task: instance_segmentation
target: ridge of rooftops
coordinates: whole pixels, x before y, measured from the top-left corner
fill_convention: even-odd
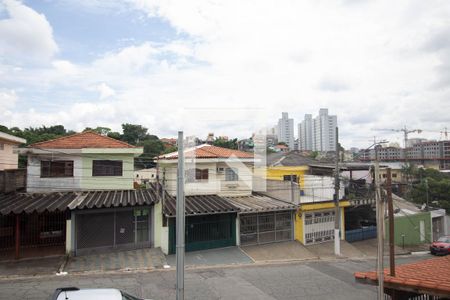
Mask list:
[[[207,144],[204,144],[188,148],[184,150],[185,158],[208,159],[241,159],[252,161],[254,160],[254,155],[255,154],[238,150],[219,147]],[[161,155],[157,157],[158,160],[165,161],[171,161],[178,160],[178,151],[177,151]]]

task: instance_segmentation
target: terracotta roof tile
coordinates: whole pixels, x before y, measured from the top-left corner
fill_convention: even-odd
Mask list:
[[[61,137],[56,139],[35,143],[28,146],[28,147],[33,148],[62,149],[71,149],[94,148],[136,148],[136,147],[125,142],[121,141],[105,136],[99,134],[91,131],[85,131],[87,132],[78,133],[73,135]]]
[[[231,149],[225,148],[205,144],[189,149],[185,150],[185,157],[206,158],[229,158],[233,157],[240,158],[252,158],[254,157],[252,153]],[[161,159],[178,159],[178,152],[173,152],[168,154],[162,155],[157,158]]]
[[[421,289],[442,294],[445,294],[450,292],[450,266],[450,256],[445,257],[434,258],[403,265],[396,266],[396,277],[390,277],[388,269],[384,270],[385,275],[384,282],[393,285],[409,287],[415,289]],[[358,272],[354,273],[355,279],[368,279],[372,281],[377,281],[377,275],[375,271],[371,271],[369,272]]]

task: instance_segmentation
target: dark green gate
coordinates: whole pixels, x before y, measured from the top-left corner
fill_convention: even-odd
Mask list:
[[[207,215],[186,217],[185,239],[186,251],[192,251],[201,250],[224,247],[233,246],[236,244],[236,228],[235,226],[236,214],[229,213],[227,214]],[[176,249],[176,226],[175,218],[169,218],[169,254],[174,254]]]

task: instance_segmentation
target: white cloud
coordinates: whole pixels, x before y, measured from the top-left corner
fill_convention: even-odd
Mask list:
[[[100,100],[102,100],[115,95],[115,91],[105,83],[102,83],[97,86],[97,89],[100,94]]]
[[[300,1],[279,2],[273,1],[166,1],[128,0],[133,6],[149,15],[167,20],[186,39],[156,43],[150,41],[111,51],[89,64],[80,66],[64,61],[54,61],[52,70],[21,75],[17,80],[30,83],[39,75],[48,87],[64,86],[64,91],[78,96],[76,103],[54,113],[38,112],[18,112],[7,119],[10,125],[31,125],[25,122],[61,122],[76,129],[86,126],[104,125],[118,128],[120,122],[142,123],[154,133],[161,135],[173,135],[179,128],[189,130],[186,134],[205,134],[210,131],[231,136],[243,137],[252,134],[255,118],[263,126],[272,125],[279,118],[281,111],[288,111],[298,123],[306,112],[316,114],[320,107],[328,107],[331,114],[337,114],[344,146],[366,145],[372,136],[381,134],[370,130],[375,127],[396,128],[406,125],[426,129],[439,129],[450,124],[449,108],[448,43],[440,37],[450,30],[450,2],[409,0],[389,1]],[[111,101],[97,103],[98,95],[85,95],[82,91],[91,91],[94,86],[102,99],[110,97]],[[100,1],[95,1],[96,8],[101,9]],[[70,80],[60,74],[71,75]]]
[[[4,112],[9,109],[13,108],[18,98],[16,93],[14,90],[0,89],[0,107],[5,110]]]
[[[16,59],[23,62],[33,60],[36,62],[43,60],[47,60],[57,53],[58,47],[53,37],[53,33],[52,28],[44,15],[40,14],[18,1],[14,0],[4,0],[3,5],[8,15],[8,18],[0,20],[0,55],[7,57]]]

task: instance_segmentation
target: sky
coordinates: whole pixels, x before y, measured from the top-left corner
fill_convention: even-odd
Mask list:
[[[317,115],[320,108],[328,108],[330,113],[337,115],[341,142],[345,148],[370,146],[373,136],[402,144],[402,133],[375,129],[398,129],[406,126],[411,129],[423,129],[422,133],[409,136],[440,140],[445,127],[450,127],[450,1],[396,0],[277,1],[161,0],[54,0],[32,1],[0,0],[0,124],[21,127],[62,124],[67,128],[79,131],[87,127],[105,126],[119,131],[122,123],[142,124],[159,137],[174,137],[180,129],[187,135],[206,137],[208,132],[244,139],[260,128],[274,126],[283,111],[289,112],[296,127],[306,113]]]

